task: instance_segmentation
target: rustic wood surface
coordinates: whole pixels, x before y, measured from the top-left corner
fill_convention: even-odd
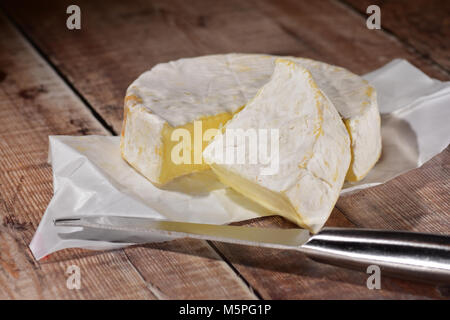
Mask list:
[[[304,56],[340,65],[360,74],[373,70],[396,58],[407,59],[429,75],[442,80],[449,80],[449,9],[446,1],[434,1],[428,6],[425,1],[408,1],[408,5],[397,5],[396,1],[373,1],[382,7],[382,30],[368,30],[365,25],[367,3],[363,1],[258,1],[146,1],[77,1],[82,11],[82,30],[70,31],[65,27],[66,9],[71,1],[2,1],[5,17],[0,17],[0,169],[0,219],[0,298],[124,298],[165,299],[206,298],[281,299],[448,298],[448,288],[386,278],[382,279],[382,290],[368,290],[366,286],[367,275],[314,262],[297,253],[191,240],[179,240],[162,244],[154,244],[107,252],[97,252],[75,249],[61,251],[42,261],[35,261],[27,247],[52,194],[51,170],[46,163],[49,134],[117,134],[121,129],[123,97],[127,86],[141,73],[157,63],[184,57],[227,52],[261,52],[274,54]],[[340,198],[327,225],[413,230],[450,233],[450,148],[423,166],[384,185]],[[82,290],[67,290],[65,269],[72,264],[80,265],[83,273]],[[258,226],[293,226],[281,218],[271,217],[244,223]]]
[[[382,26],[385,31],[394,35],[405,45],[413,50],[415,50],[425,59],[438,68],[444,69],[449,76],[450,70],[450,1],[444,0],[417,0],[413,1],[405,0],[386,1],[378,0],[343,0],[364,15],[368,6],[374,4],[380,7],[382,14]]]
[[[161,246],[133,248],[102,253],[83,250],[67,250],[56,253],[44,261],[39,263],[32,258],[28,245],[52,194],[52,179],[51,170],[47,162],[48,136],[59,134],[75,135],[86,134],[108,134],[80,100],[22,37],[0,15],[0,71],[2,78],[0,96],[1,127],[0,132],[1,151],[0,156],[1,176],[0,213],[0,298],[159,298],[169,297],[178,298],[203,298],[207,292],[209,298],[231,298],[254,299],[254,295],[246,285],[205,241],[174,241]],[[81,290],[67,290],[65,269],[72,264],[78,265],[82,271],[83,283]],[[143,266],[138,257],[148,264]]]

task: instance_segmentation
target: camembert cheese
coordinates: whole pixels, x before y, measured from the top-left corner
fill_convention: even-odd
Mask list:
[[[131,84],[127,91],[124,109],[124,123],[122,132],[121,147],[123,158],[142,174],[155,184],[164,184],[177,177],[191,172],[207,169],[208,165],[197,161],[209,141],[195,139],[195,134],[222,127],[268,82],[274,70],[275,56],[249,54],[225,54],[183,59],[158,65],[143,74]],[[344,121],[351,138],[352,158],[346,180],[355,181],[362,179],[375,164],[381,153],[380,118],[374,89],[363,79],[344,69],[308,59],[288,57],[286,58],[309,70],[323,94],[332,101]],[[173,163],[171,156],[180,142],[173,133],[180,128],[188,130],[193,138],[189,144],[191,163]],[[200,125],[195,125],[196,120]]]
[[[206,148],[203,154],[204,158],[222,182],[274,212],[313,232],[317,232],[327,220],[339,195],[351,160],[350,139],[346,128],[333,104],[318,87],[311,74],[308,70],[289,60],[278,58],[274,72],[269,82],[263,86],[243,110],[229,121],[224,132],[217,135]],[[250,163],[251,152],[256,149],[249,145],[249,139],[229,139],[228,132],[232,130],[250,131],[256,129],[278,131],[279,144],[277,148],[267,139],[258,136],[257,147],[271,151],[269,157],[278,163],[277,170],[267,173],[269,162]],[[237,150],[244,150],[246,160],[239,163],[226,160],[227,154],[233,154]]]

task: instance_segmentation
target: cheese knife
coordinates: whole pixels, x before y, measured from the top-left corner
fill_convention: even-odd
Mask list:
[[[55,219],[53,224],[58,227],[83,227],[83,239],[103,241],[105,233],[116,232],[127,236],[115,238],[114,242],[134,243],[139,244],[152,242],[155,236],[171,238],[190,238],[252,246],[301,251],[314,260],[324,263],[365,271],[369,265],[374,265],[380,267],[381,273],[398,277],[426,281],[441,284],[450,284],[450,236],[433,234],[399,231],[342,228],[326,227],[316,234],[310,234],[308,230],[302,229],[283,229],[240,226],[220,225],[167,221],[138,217],[106,216],[80,216]]]

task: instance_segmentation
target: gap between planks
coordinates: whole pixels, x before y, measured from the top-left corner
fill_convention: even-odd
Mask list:
[[[257,289],[251,286],[250,282],[248,281],[247,280],[229,260],[226,256],[226,255],[221,252],[213,242],[208,240],[209,241],[206,241],[210,246],[216,253],[231,269],[240,279],[249,289],[252,294],[256,296],[256,298],[260,300],[264,300],[264,299]]]

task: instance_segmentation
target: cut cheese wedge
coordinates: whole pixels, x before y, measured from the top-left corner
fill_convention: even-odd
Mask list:
[[[207,165],[194,160],[201,158],[201,153],[208,143],[208,139],[197,139],[195,132],[203,134],[209,129],[215,129],[222,126],[247,103],[270,78],[274,70],[275,56],[251,54],[225,54],[183,59],[158,65],[143,74],[128,87],[125,101],[121,148],[123,158],[142,174],[155,184],[164,184],[177,177],[195,171],[208,169]],[[381,152],[380,118],[374,89],[363,79],[344,69],[308,59],[286,57],[309,70],[324,95],[332,101],[345,123],[351,138],[352,161],[346,179],[353,182],[362,179],[375,164]],[[174,133],[177,129],[185,129],[191,134],[190,149],[190,163],[178,163],[173,161],[174,152],[181,142]]]
[[[351,159],[349,134],[333,104],[321,91],[308,70],[289,60],[278,59],[272,76],[245,108],[228,122],[224,133],[219,133],[206,148],[203,154],[204,158],[222,182],[270,210],[313,232],[317,232],[327,220],[340,193]],[[277,133],[269,136],[278,138],[278,144],[268,138],[268,132]],[[245,134],[245,138],[237,139],[238,133]],[[251,136],[257,136],[257,139],[246,139]],[[246,155],[238,155],[238,149]],[[238,162],[240,156],[244,161]],[[252,134],[255,129],[258,133]],[[258,155],[254,154],[257,149]]]

